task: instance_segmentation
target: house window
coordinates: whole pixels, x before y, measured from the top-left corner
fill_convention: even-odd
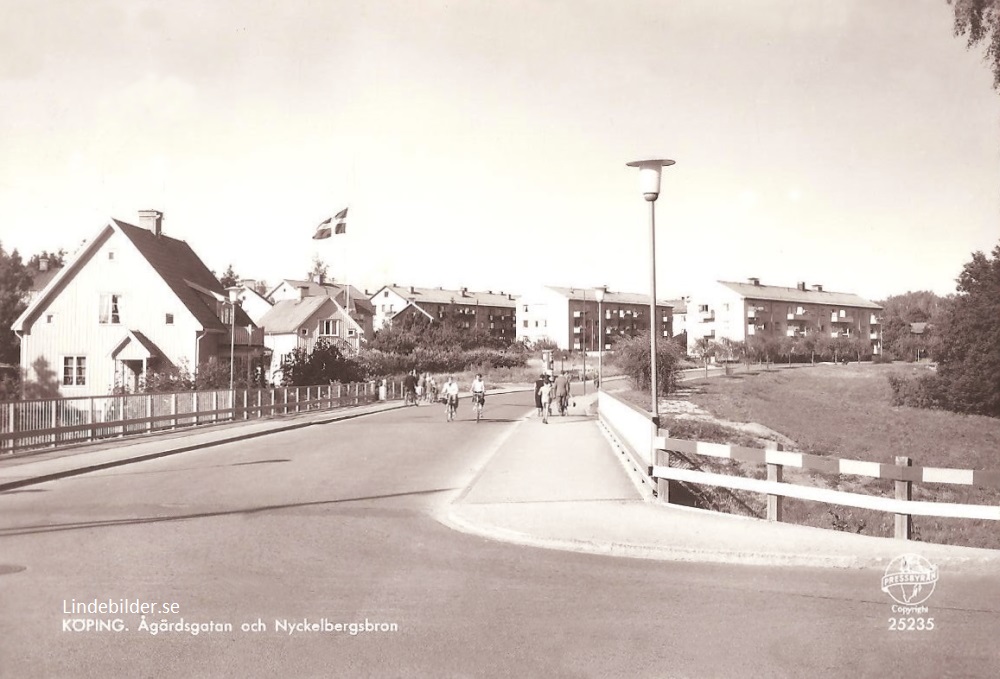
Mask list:
[[[321,321],[320,326],[320,336],[340,336],[340,323],[339,319],[326,319]]]
[[[523,311],[524,313],[528,313],[529,310],[528,305],[523,305]]]
[[[528,320],[524,320],[523,323],[523,327],[527,328],[529,327],[529,323]]]
[[[115,252],[113,251],[109,251],[108,254],[108,260],[114,260],[115,258]]]
[[[63,359],[63,386],[84,386],[86,383],[86,356],[65,356]]]
[[[383,294],[384,298],[388,298],[388,296],[389,292],[385,290]]]
[[[232,305],[223,305],[220,311],[220,319],[223,324],[228,325],[233,325],[233,309]]]
[[[118,294],[108,293],[101,293],[100,298],[99,323],[104,324],[120,324],[121,320],[120,310],[121,311],[122,296]]]
[[[54,318],[53,314],[48,314],[46,317],[46,322],[50,324],[53,322]]]
[[[304,327],[300,329],[300,334],[303,336],[307,336],[309,332],[308,330],[309,329]]]
[[[352,337],[356,335],[356,329],[354,328],[348,328],[347,333],[348,337]]]
[[[702,304],[704,305],[699,305],[699,309],[698,307],[699,312],[708,312],[708,305],[706,304]]]
[[[174,314],[170,313],[166,313],[165,316],[165,324],[169,325],[173,325],[174,323]]]

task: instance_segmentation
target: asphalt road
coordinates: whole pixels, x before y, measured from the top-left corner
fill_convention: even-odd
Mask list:
[[[943,576],[929,604],[934,631],[890,631],[891,601],[879,590],[881,573],[655,562],[519,547],[451,531],[434,518],[475,476],[507,433],[530,408],[530,394],[490,397],[487,421],[446,423],[441,406],[412,408],[283,433],[0,493],[0,677],[464,677],[468,676],[561,677],[995,677],[1000,666],[997,644],[999,578]],[[230,623],[232,632],[151,631],[137,614],[67,614],[66,603],[124,599],[177,604],[177,613],[146,615],[146,622]],[[362,631],[281,631],[275,621],[362,624]],[[123,631],[72,631],[76,619],[122,620]],[[365,622],[397,626],[395,631],[364,630]],[[266,631],[241,629],[260,620]],[[459,417],[470,417],[464,400]]]

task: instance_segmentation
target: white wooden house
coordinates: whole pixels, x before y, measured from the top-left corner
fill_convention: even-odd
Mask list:
[[[27,380],[40,383],[44,391],[56,391],[63,396],[105,395],[116,389],[135,390],[147,369],[158,371],[181,366],[191,370],[216,360],[229,362],[231,343],[235,361],[241,370],[264,352],[263,333],[237,305],[234,311],[220,283],[186,242],[166,236],[162,230],[162,212],[142,211],[138,227],[113,218],[47,283],[12,326],[21,341],[21,368]]]

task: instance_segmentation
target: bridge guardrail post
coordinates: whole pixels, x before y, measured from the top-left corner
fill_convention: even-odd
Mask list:
[[[895,514],[894,529],[894,537],[897,539],[910,540],[912,532],[912,517],[908,514]],[[912,499],[912,482],[908,480],[895,480],[895,499],[908,501]],[[908,467],[912,466],[912,459],[906,456],[895,456],[895,463],[897,467]]]
[[[669,504],[670,500],[669,493],[669,479],[663,478],[656,478],[656,490],[658,501],[665,504]],[[654,448],[652,458],[653,467],[660,466],[669,467],[671,455],[669,450]],[[667,430],[657,430],[659,436],[669,439],[669,434]]]
[[[769,494],[767,497],[767,517],[768,521],[779,522],[783,522],[782,500],[782,496]],[[782,482],[783,478],[783,466],[779,464],[766,463],[768,482]],[[783,450],[783,446],[779,443],[773,442],[769,442],[765,445],[767,450]]]

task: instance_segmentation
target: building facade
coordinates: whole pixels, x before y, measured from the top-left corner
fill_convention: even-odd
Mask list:
[[[231,345],[233,362],[243,371],[263,354],[263,333],[238,306],[232,305],[218,280],[185,242],[171,238],[162,233],[162,212],[141,211],[139,227],[113,219],[54,275],[12,326],[21,343],[21,369],[27,382],[35,385],[40,393],[65,396],[90,396],[137,389],[146,370],[159,372],[174,368],[194,370],[207,363],[230,360]]]
[[[762,284],[758,278],[749,278],[747,283],[718,281],[691,297],[688,303],[688,353],[696,353],[699,340],[714,341],[725,338],[742,343],[756,337],[801,339],[806,337],[859,338],[870,343],[874,354],[881,353],[881,337],[880,306],[853,293],[826,291],[821,284],[809,286],[800,281],[795,288]]]
[[[460,328],[477,329],[497,338],[513,342],[517,335],[515,325],[516,299],[513,294],[489,291],[470,291],[466,288],[455,290],[440,288],[429,288],[389,285],[382,288],[369,298],[374,314],[374,324],[377,329],[392,321],[395,315],[408,307],[415,307],[432,319],[440,320],[450,315],[457,316]],[[411,308],[406,313],[414,313],[416,309]]]
[[[275,303],[260,320],[264,331],[264,341],[271,354],[271,360],[267,370],[267,379],[275,384],[281,384],[281,367],[290,354],[298,348],[310,353],[318,341],[325,340],[336,345],[345,353],[357,353],[363,342],[364,329],[332,296],[308,296],[304,290],[302,296],[297,300],[284,299]]]
[[[600,305],[596,299],[594,289],[542,286],[521,296],[517,301],[517,338],[532,343],[542,340],[553,341],[559,349],[570,350],[597,351],[601,349],[601,331],[604,336],[603,349],[610,349],[616,337],[636,335],[649,330],[649,296],[635,293],[606,291]],[[672,305],[660,299],[656,307],[658,331],[662,337],[671,338],[673,334]]]

